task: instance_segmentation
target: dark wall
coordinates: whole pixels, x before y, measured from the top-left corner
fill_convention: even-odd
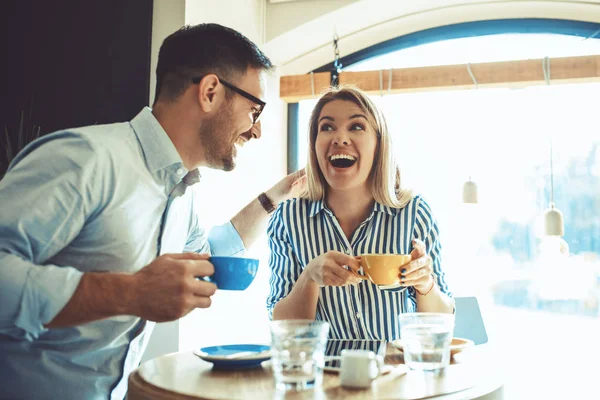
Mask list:
[[[144,106],[148,104],[153,0],[0,0],[0,129],[3,137],[6,124],[12,139],[16,138],[21,112],[25,111],[25,126],[39,125],[42,134],[65,128],[129,120]]]

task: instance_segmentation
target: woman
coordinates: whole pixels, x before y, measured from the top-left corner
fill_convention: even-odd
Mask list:
[[[330,90],[319,100],[312,113],[309,128],[309,157],[306,169],[308,190],[302,197],[280,204],[270,220],[268,231],[271,254],[269,262],[272,271],[267,306],[273,319],[315,319],[329,321],[332,338],[383,339],[392,340],[399,337],[398,314],[405,312],[453,312],[454,304],[445,282],[440,263],[440,247],[437,224],[424,198],[400,189],[400,177],[393,155],[393,149],[384,118],[367,95],[355,88],[345,87]],[[411,254],[411,262],[401,267],[401,287],[386,290],[357,277],[349,269],[360,270],[359,256],[368,253]]]

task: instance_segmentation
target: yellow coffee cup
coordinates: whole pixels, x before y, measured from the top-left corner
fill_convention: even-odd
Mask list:
[[[400,281],[399,275],[402,266],[410,262],[412,256],[401,254],[364,254],[360,256],[360,263],[363,269],[365,276],[358,274],[357,275],[363,279],[368,280],[377,285],[399,285]]]

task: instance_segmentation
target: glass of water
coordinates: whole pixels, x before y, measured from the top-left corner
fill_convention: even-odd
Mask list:
[[[323,321],[305,320],[284,320],[270,322],[271,340],[272,366],[277,390],[303,390],[309,388],[320,388],[323,380],[324,354],[329,331],[329,324]]]
[[[438,313],[406,313],[399,316],[400,332],[404,355],[404,361],[407,366],[413,370],[432,371],[438,371],[442,370],[450,364],[450,345],[452,340],[454,327],[454,314]]]

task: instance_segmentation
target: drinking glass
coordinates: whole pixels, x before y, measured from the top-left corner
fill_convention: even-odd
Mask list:
[[[330,326],[326,321],[302,320],[282,320],[271,322],[270,328],[272,341],[271,345],[272,359],[272,366],[277,390],[303,390],[309,388],[318,388],[322,387],[325,348]]]
[[[432,371],[437,371],[442,370],[450,364],[450,345],[452,340],[454,327],[454,314],[438,313],[405,313],[399,315],[400,332],[404,355],[404,361],[407,366],[413,370]]]

